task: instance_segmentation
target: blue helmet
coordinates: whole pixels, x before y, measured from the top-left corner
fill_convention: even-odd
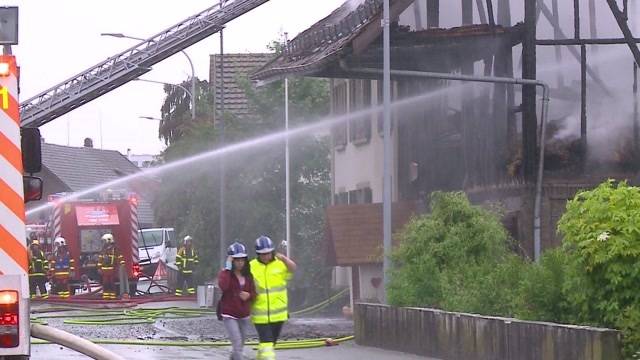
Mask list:
[[[246,249],[246,247],[242,244],[238,242],[235,242],[229,246],[228,249],[227,254],[233,258],[244,258],[248,257]]]
[[[270,253],[274,251],[275,249],[272,240],[268,237],[263,235],[256,239],[256,253],[261,254]]]

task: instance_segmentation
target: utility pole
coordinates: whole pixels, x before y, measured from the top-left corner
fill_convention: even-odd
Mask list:
[[[384,149],[383,172],[383,243],[384,251],[383,266],[384,294],[383,303],[387,303],[387,292],[389,288],[390,277],[390,269],[391,265],[390,260],[392,242],[391,239],[391,227],[392,221],[391,204],[392,200],[391,167],[392,152],[391,131],[391,96],[390,87],[391,83],[390,74],[390,11],[389,0],[384,0],[383,11],[383,102],[383,119]]]

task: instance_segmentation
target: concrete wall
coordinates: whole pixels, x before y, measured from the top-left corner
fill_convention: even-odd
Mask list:
[[[354,313],[356,342],[361,345],[400,351],[447,360],[506,360],[622,360],[620,353],[620,336],[618,331],[598,328],[562,325],[549,323],[520,321],[515,319],[490,317],[420,308],[398,308],[385,305],[357,303]]]

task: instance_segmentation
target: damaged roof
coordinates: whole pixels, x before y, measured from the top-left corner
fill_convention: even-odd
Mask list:
[[[288,75],[339,77],[346,71],[338,66],[339,61],[346,59],[350,62],[374,66],[381,61],[381,44],[375,43],[381,35],[382,0],[350,0],[290,41],[279,56],[252,74],[252,80],[270,80]],[[409,31],[408,27],[398,26],[392,27],[392,55],[399,59],[405,58],[405,53],[420,54],[422,60],[429,61],[437,56],[443,58],[445,63],[453,61],[455,66],[456,59],[473,57],[477,60],[483,59],[497,51],[500,46],[513,46],[521,41],[521,25],[510,27],[483,25],[471,25],[447,29],[434,28],[418,31]],[[392,19],[397,18],[414,0],[391,0],[390,15]]]

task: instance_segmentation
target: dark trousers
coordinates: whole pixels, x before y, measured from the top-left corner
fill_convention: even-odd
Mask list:
[[[41,298],[42,297],[48,297],[47,292],[45,284],[46,282],[46,277],[43,275],[30,275],[29,278],[30,292],[31,298],[33,298],[37,296],[36,288],[37,289],[39,289]]]
[[[63,298],[68,298],[70,295],[69,279],[69,275],[65,274],[63,275],[55,274],[53,280],[52,291],[54,295],[57,295]]]
[[[271,342],[275,345],[280,335],[284,322],[273,322],[275,323],[261,324],[255,324],[255,327],[258,334],[260,343]]]
[[[117,298],[116,293],[116,288],[115,284],[116,280],[115,269],[106,269],[108,270],[103,270],[102,275],[103,299],[108,300],[113,300]]]
[[[195,288],[193,282],[193,273],[183,273],[181,270],[178,274],[178,279],[175,293],[178,297],[183,295],[183,290],[184,284],[186,281],[187,287],[187,292],[190,296],[191,295],[195,294]]]

